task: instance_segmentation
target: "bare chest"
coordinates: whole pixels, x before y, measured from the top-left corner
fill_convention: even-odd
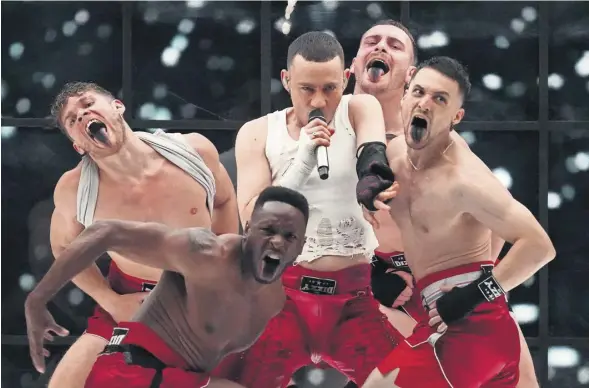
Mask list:
[[[100,182],[98,197],[94,220],[114,219],[144,222],[158,222],[174,227],[210,226],[210,218],[206,203],[206,193],[202,186],[186,173],[173,165],[167,164],[156,174],[149,176],[134,184],[113,184],[109,182]]]

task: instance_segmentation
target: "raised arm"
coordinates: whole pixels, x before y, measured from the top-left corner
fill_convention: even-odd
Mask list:
[[[112,251],[140,264],[180,273],[187,277],[198,272],[201,258],[213,255],[218,246],[216,237],[210,230],[203,228],[173,229],[162,224],[112,220],[97,221],[86,229],[65,249],[33,291],[29,294],[29,298],[46,303],[69,281],[81,272],[91,266],[97,258],[107,251]]]
[[[79,177],[79,170],[75,169],[66,173],[61,177],[56,186],[54,194],[54,198],[55,208],[52,215],[50,230],[50,241],[53,255],[58,261],[62,253],[71,242],[84,230],[84,226],[79,223],[76,219],[76,196]],[[110,307],[113,301],[118,295],[113,291],[97,266],[94,264],[88,268],[76,275],[72,280],[74,284],[87,294],[106,310],[111,311]]]
[[[197,133],[193,133],[185,135],[187,140],[192,146],[201,156],[213,174],[215,179],[216,192],[214,200],[214,209],[211,229],[216,235],[227,234],[237,234],[239,231],[239,221],[236,196],[234,188],[230,178],[224,166],[220,163],[218,151],[211,141],[205,137]]]
[[[529,210],[511,196],[507,191],[488,169],[484,167],[486,171],[464,178],[457,193],[457,202],[461,204],[465,213],[468,213],[491,230],[494,234],[513,245],[499,266],[495,267],[493,271],[494,277],[504,291],[508,292],[525,281],[555,257],[555,249],[547,234]]]
[[[235,151],[237,170],[237,200],[240,218],[243,226],[250,219],[254,204],[262,190],[272,185],[272,178],[268,160],[265,155],[265,150],[267,131],[267,122],[264,117],[247,123],[239,130],[236,140]]]

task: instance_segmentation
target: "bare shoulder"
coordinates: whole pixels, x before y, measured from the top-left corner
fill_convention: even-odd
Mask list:
[[[450,133],[450,136],[453,141],[458,145],[464,147],[468,149],[470,149],[469,145],[468,144],[464,138],[457,132],[454,130],[453,129]]]
[[[198,133],[183,134],[184,138],[193,149],[208,163],[209,161],[218,160],[219,155],[218,151],[213,143],[209,139],[202,135]]]
[[[368,94],[354,94],[350,99],[348,105],[349,109],[356,110],[366,108],[364,107],[376,106],[380,107],[380,103],[375,96]]]
[[[198,227],[199,228],[190,228],[186,230],[188,236],[189,246],[189,250],[192,252],[204,252],[208,253],[212,255],[219,252],[221,248],[221,243],[220,238],[213,233],[210,229]]]
[[[401,156],[406,152],[406,144],[404,136],[397,136],[390,140],[387,145],[387,157],[390,161],[393,158]]]
[[[451,189],[456,198],[460,198],[467,201],[487,198],[489,196],[502,195],[509,192],[495,176],[485,163],[467,148],[457,148],[458,161],[455,169],[452,170],[452,177],[446,181],[452,183]]]
[[[73,210],[74,214],[76,210],[78,185],[79,185],[81,174],[81,163],[73,169],[68,171],[61,176],[56,185],[54,191],[54,202],[56,207],[60,207],[64,210]]]
[[[262,149],[265,147],[268,130],[268,119],[266,115],[261,117],[247,122],[239,129],[236,140],[236,149]]]

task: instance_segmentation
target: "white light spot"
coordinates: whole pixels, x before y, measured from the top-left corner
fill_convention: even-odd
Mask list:
[[[579,59],[575,65],[575,70],[579,76],[584,77],[585,77],[589,76],[589,51],[584,51],[583,56]]]
[[[539,306],[531,304],[515,304],[511,306],[516,318],[517,322],[520,324],[529,324],[537,321],[539,316]]]
[[[69,291],[68,296],[68,300],[71,305],[76,306],[83,302],[84,296],[83,292],[79,289],[78,288],[74,288]]]
[[[16,109],[17,113],[21,114],[25,114],[30,110],[31,104],[29,99],[27,98],[20,98],[16,104]]]
[[[280,80],[272,78],[270,84],[271,94],[275,94],[280,92],[283,87],[282,83]]]
[[[0,134],[2,139],[8,139],[12,137],[16,134],[16,127],[7,126],[3,126],[2,125]]]
[[[492,172],[500,182],[501,182],[503,186],[509,190],[511,188],[513,181],[511,175],[506,169],[502,167],[497,167],[499,168],[495,168]]]
[[[509,96],[514,97],[520,97],[524,95],[526,90],[526,87],[524,83],[518,81],[513,83],[506,87],[506,92]]]
[[[576,165],[575,161],[575,157],[571,156],[570,156],[566,158],[565,162],[565,166],[568,172],[572,173],[576,173],[580,171],[579,170]]]
[[[548,367],[548,380],[552,380],[554,377],[556,373],[556,372],[555,368],[551,367]]]
[[[501,77],[495,74],[488,74],[482,77],[482,79],[484,86],[491,90],[497,90],[501,88],[502,86],[502,81]]]
[[[97,29],[97,36],[102,39],[106,39],[110,36],[112,32],[112,28],[110,25],[106,24],[101,24]]]
[[[183,34],[190,34],[193,30],[195,25],[193,21],[189,19],[185,19],[181,20],[178,26],[178,31]]]
[[[180,56],[180,52],[178,49],[171,47],[166,47],[162,53],[161,58],[162,64],[167,67],[172,67],[176,66],[179,60]]]
[[[555,209],[560,207],[562,201],[559,193],[552,192],[548,192],[547,200],[548,208],[551,209]]]
[[[522,18],[527,22],[532,22],[536,20],[537,18],[537,10],[531,6],[527,6],[522,9]]]
[[[519,33],[523,32],[525,25],[524,21],[520,19],[513,19],[511,22],[511,28],[514,32]]]
[[[83,25],[89,20],[89,16],[90,16],[88,11],[84,9],[80,9],[76,14],[74,18],[75,22],[79,25]]]
[[[328,11],[334,11],[338,6],[338,1],[334,0],[324,0],[322,1],[324,8]]]
[[[476,142],[476,136],[474,132],[470,131],[466,131],[460,133],[461,136],[469,146],[470,146]]]
[[[153,95],[154,99],[159,100],[165,98],[167,94],[167,86],[164,84],[158,84],[160,85],[156,85],[153,90]]]
[[[552,89],[558,90],[559,89],[563,86],[564,82],[564,78],[560,75],[555,73],[553,73],[549,75],[548,80],[548,87]]]
[[[171,120],[172,116],[170,110],[166,107],[159,107],[157,110],[155,115],[153,119],[156,120]]]
[[[579,383],[583,385],[589,384],[589,366],[583,366],[578,369],[577,374],[577,378]]]
[[[282,24],[281,31],[284,35],[288,35],[290,33],[291,27],[291,23],[288,21],[286,21]]]
[[[190,119],[195,117],[196,113],[196,107],[192,104],[186,104],[181,107],[181,114],[184,119]]]
[[[574,199],[575,195],[575,189],[572,185],[568,184],[566,184],[562,186],[561,191],[562,197],[569,201]]]
[[[244,19],[239,22],[236,26],[236,31],[240,34],[247,34],[251,33],[254,29],[256,25],[254,21],[250,19]]]
[[[84,56],[88,55],[92,52],[93,48],[92,44],[88,42],[84,42],[86,43],[81,44],[78,49],[78,53],[80,56]]]
[[[323,32],[330,35],[335,38],[337,38],[334,32],[330,30],[327,29],[322,31]]]
[[[535,276],[533,275],[522,283],[525,287],[531,287],[535,282]]]
[[[213,55],[208,58],[206,66],[208,70],[215,70],[219,69],[220,65],[220,58],[216,56]]]
[[[67,37],[74,35],[77,29],[77,26],[75,22],[73,21],[67,21],[66,23],[65,21],[62,27],[62,32],[64,35],[65,36],[69,36]]]
[[[45,42],[52,42],[56,39],[57,35],[57,32],[53,29],[48,29],[45,34],[44,38]]]
[[[575,157],[574,161],[577,168],[582,171],[587,171],[589,168],[589,154],[584,152],[579,152]]]
[[[187,1],[186,4],[187,2],[186,6],[190,8],[201,8],[204,6],[205,2],[206,1],[198,0],[194,0],[192,1]]]
[[[15,42],[10,45],[9,50],[9,55],[12,59],[16,60],[20,59],[20,58],[24,52],[25,47],[24,46],[21,42]]]
[[[155,116],[156,110],[156,106],[152,103],[144,103],[140,108],[139,112],[139,116],[141,119],[145,119],[147,120],[151,119]]]
[[[555,368],[564,368],[573,367],[578,365],[580,357],[578,351],[570,347],[566,346],[551,346],[548,350],[548,365]]]
[[[441,31],[434,31],[430,36],[430,40],[433,47],[443,47],[447,45],[448,45],[449,40],[447,34]]]
[[[307,375],[307,379],[312,385],[317,386],[321,385],[323,382],[325,378],[325,374],[323,370],[317,368],[313,368],[315,369],[310,370]]]
[[[54,75],[50,73],[48,73],[44,75],[41,82],[46,89],[48,89],[52,88],[56,80]]]
[[[509,48],[510,44],[508,40],[505,36],[498,36],[495,38],[495,42],[494,42],[496,47],[501,49],[505,49]]]
[[[157,8],[149,6],[145,11],[143,18],[146,24],[151,24],[157,21],[159,17],[159,12]]]
[[[220,58],[219,59],[219,66],[220,70],[224,71],[228,71],[232,69],[234,65],[234,61],[232,58],[225,56]]]
[[[35,246],[34,251],[34,255],[36,259],[40,261],[45,259],[50,255],[49,246],[44,244],[40,244]]]
[[[187,47],[189,43],[189,41],[187,37],[183,35],[175,35],[171,43],[171,47],[179,51],[180,52],[184,51]]]
[[[26,292],[31,291],[35,285],[36,283],[35,279],[31,274],[25,273],[26,274],[22,274],[19,278],[19,285],[22,290]]]
[[[375,19],[381,18],[382,14],[382,9],[379,3],[370,3],[366,8],[367,13],[370,18]]]

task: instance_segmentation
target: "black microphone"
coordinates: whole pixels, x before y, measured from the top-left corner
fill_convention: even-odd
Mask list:
[[[317,165],[319,177],[323,180],[327,179],[329,176],[329,161],[328,156],[327,147],[323,146],[318,146],[316,150],[317,160]],[[309,113],[309,122],[315,119],[319,119],[326,123],[327,123],[322,111],[319,109],[315,109]]]

